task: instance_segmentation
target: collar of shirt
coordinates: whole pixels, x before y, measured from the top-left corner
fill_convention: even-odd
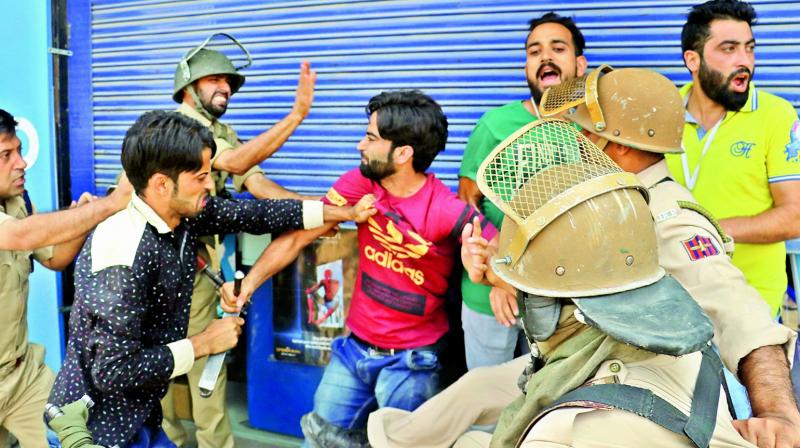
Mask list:
[[[146,221],[154,227],[161,234],[173,232],[172,230],[162,218],[146,203],[141,199],[138,195],[134,194],[129,205],[129,207],[135,210],[144,217]]]
[[[671,178],[665,159],[663,159],[658,162],[648,167],[642,171],[636,174],[639,179],[644,185],[646,188],[650,188],[666,178]]]
[[[16,218],[20,218],[24,217],[27,213],[23,214],[22,211],[25,210],[25,203],[22,195],[18,195],[4,200],[0,200],[0,212]]]
[[[698,140],[702,140],[707,132],[691,114],[686,107],[691,93],[693,82],[689,82],[680,89],[680,93],[684,99],[685,117],[685,122],[694,126],[697,133]],[[738,112],[755,112],[758,108],[758,92],[753,82],[750,82],[749,86],[748,99],[742,108]],[[725,119],[731,115],[731,111],[727,111]]]
[[[181,103],[177,111],[196,120],[201,123],[205,127],[212,127],[212,122],[198,112],[192,107],[185,103]]]
[[[202,115],[192,107],[182,102],[180,106],[176,111],[180,113],[196,120],[211,131],[215,139],[220,138],[226,140],[231,145],[236,146],[238,141],[238,136],[233,129],[229,125],[225,124],[218,120],[211,121],[206,117]],[[220,149],[219,147],[217,153]]]

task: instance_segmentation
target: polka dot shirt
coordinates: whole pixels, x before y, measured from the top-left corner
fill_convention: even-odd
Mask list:
[[[57,378],[48,401],[63,406],[87,394],[95,401],[88,424],[96,442],[106,446],[127,445],[142,426],[159,428],[162,418],[160,400],[165,394],[174,366],[172,354],[166,344],[186,338],[199,236],[239,232],[262,233],[303,228],[302,202],[289,200],[239,201],[211,198],[201,214],[195,218],[184,220],[171,232],[161,233],[149,221],[141,235],[119,234],[118,238],[140,238],[132,266],[112,266],[92,273],[92,234],[87,240],[76,262],[75,277],[75,298],[69,323],[69,336],[66,358]]]

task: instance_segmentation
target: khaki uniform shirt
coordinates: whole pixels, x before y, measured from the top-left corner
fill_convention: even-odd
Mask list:
[[[241,144],[236,133],[231,126],[222,123],[218,120],[210,121],[189,105],[182,103],[177,112],[192,118],[196,120],[209,129],[212,133],[217,147],[214,156],[211,161],[212,167],[211,174],[215,183],[215,189],[217,194],[224,190],[226,181],[230,173],[213,169],[213,165],[215,161],[222,153],[236,148]],[[232,178],[235,189],[240,193],[244,188],[244,183],[246,179],[255,174],[264,173],[258,166],[254,166],[242,175],[233,175]]]
[[[690,191],[671,179],[666,163],[662,160],[636,175],[649,190],[651,212],[655,221],[660,264],[683,285],[711,319],[715,332],[714,341],[720,352],[723,362],[732,373],[737,374],[739,361],[757,347],[773,345],[784,345],[788,356],[793,354],[795,332],[772,320],[770,308],[755,289],[747,283],[741,271],[733,265],[718,231],[708,218],[695,211],[682,208],[677,201],[696,202]]]
[[[0,250],[0,300],[3,310],[0,314],[0,380],[9,374],[16,367],[18,359],[25,355],[28,345],[27,313],[28,279],[32,266],[30,256],[32,251],[18,251]],[[17,196],[4,201],[0,200],[0,230],[3,222],[12,220],[25,218],[28,214],[22,196]],[[53,253],[52,246],[33,251],[34,257],[40,261],[45,261],[51,258]]]

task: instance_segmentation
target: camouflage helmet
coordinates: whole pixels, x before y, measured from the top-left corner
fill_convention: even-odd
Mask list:
[[[654,71],[640,68],[630,68],[615,70],[605,64],[584,77],[568,81],[545,91],[542,100],[542,113],[547,116],[570,110],[564,117],[606,140],[644,151],[656,153],[683,153],[681,144],[684,121],[684,105],[678,90],[668,78]]]
[[[215,33],[207,38],[203,43],[186,53],[176,67],[174,78],[173,100],[177,103],[181,103],[184,89],[196,81],[206,76],[223,74],[228,76],[232,94],[236,93],[245,82],[245,76],[238,72],[242,69],[248,67],[252,62],[249,52],[232,36],[226,33]],[[244,53],[247,58],[247,63],[236,68],[229,58],[224,54],[218,51],[205,48],[212,38],[219,35],[227,37],[235,43]]]

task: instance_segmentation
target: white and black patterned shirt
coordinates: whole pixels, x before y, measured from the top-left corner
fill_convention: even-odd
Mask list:
[[[66,359],[58,375],[50,396],[50,402],[63,406],[88,393],[96,405],[91,409],[88,424],[96,442],[106,446],[127,445],[143,425],[158,429],[162,419],[160,400],[165,394],[170,378],[179,374],[176,369],[181,362],[175,351],[176,340],[185,343],[196,263],[198,236],[238,232],[263,233],[303,228],[303,205],[301,201],[287,200],[240,201],[210,198],[203,212],[195,218],[183,220],[173,231],[142,199],[134,196],[129,207],[101,223],[87,240],[77,260],[75,272],[75,299],[69,324],[70,331]]]

